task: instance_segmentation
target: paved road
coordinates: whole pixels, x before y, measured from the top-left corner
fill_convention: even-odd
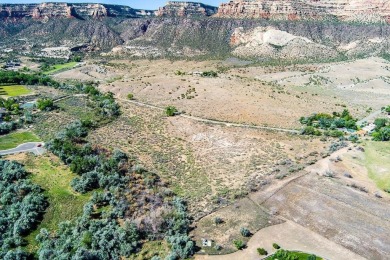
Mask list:
[[[18,146],[16,148],[5,150],[0,151],[0,155],[7,155],[25,152],[30,152],[35,154],[36,155],[40,155],[44,153],[45,151],[45,149],[41,147],[38,147],[38,145],[44,146],[42,145],[45,145],[41,142],[28,142],[30,143],[25,143]]]
[[[209,123],[211,124],[222,125],[230,127],[250,128],[252,129],[267,130],[283,132],[294,134],[298,134],[301,132],[300,131],[292,129],[279,128],[275,127],[257,126],[258,125],[243,124],[235,123],[220,121],[193,116],[188,115],[184,114],[180,114],[179,116],[193,120],[200,122]],[[165,109],[157,106],[137,101],[120,98],[117,98],[120,100],[131,103],[137,105],[159,110],[161,111],[165,111]]]

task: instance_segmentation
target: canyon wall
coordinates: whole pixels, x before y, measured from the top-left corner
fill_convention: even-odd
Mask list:
[[[93,18],[116,17],[132,18],[150,16],[154,15],[152,11],[138,10],[126,6],[99,4],[79,4],[57,3],[43,3],[41,4],[0,4],[0,18],[6,19],[9,18],[21,18],[30,17],[36,19],[57,17],[64,18],[86,18],[88,17]]]
[[[388,22],[390,17],[390,0],[305,0],[307,1],[299,0],[236,0],[221,4],[218,10],[217,17],[240,18],[255,18],[287,20],[323,20],[336,19],[340,21],[376,22]]]
[[[161,17],[165,16],[174,17],[184,17],[205,16],[209,16],[213,15],[217,13],[218,8],[200,3],[192,2],[187,2],[169,1],[164,7],[160,7],[155,13],[156,16]]]

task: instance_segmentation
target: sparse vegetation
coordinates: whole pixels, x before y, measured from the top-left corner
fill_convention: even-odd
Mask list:
[[[268,255],[268,252],[263,248],[257,248],[257,251],[260,256],[263,256]]]
[[[218,73],[214,71],[206,71],[202,72],[202,77],[211,77],[213,78],[218,77]]]
[[[171,117],[175,115],[178,111],[176,108],[177,107],[172,106],[168,106],[167,108],[166,106],[165,112],[167,116]]]
[[[241,240],[234,240],[233,243],[237,250],[241,250],[245,248],[246,246],[246,244]]]
[[[130,92],[127,96],[127,99],[132,100],[134,99],[134,95],[131,93]]]
[[[243,227],[240,229],[240,232],[243,237],[247,237],[251,236],[251,233],[247,228]]]

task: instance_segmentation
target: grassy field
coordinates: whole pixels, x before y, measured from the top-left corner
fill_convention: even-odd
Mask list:
[[[61,70],[73,68],[77,63],[78,62],[68,62],[70,63],[59,64],[52,66],[49,71],[45,71],[44,74],[46,74],[46,75],[55,73]]]
[[[366,164],[368,171],[369,176],[376,184],[380,189],[390,189],[390,142],[367,142],[365,147],[366,153],[365,151],[366,157]]]
[[[3,136],[0,137],[0,150],[5,150],[14,148],[23,143],[30,142],[37,142],[41,140],[34,134],[30,132],[15,132],[10,134]]]
[[[71,172],[68,167],[62,164],[58,158],[52,155],[47,155],[44,157],[36,157],[29,154],[22,162],[28,171],[32,173],[31,178],[33,182],[41,186],[44,190],[49,202],[49,205],[41,223],[36,230],[27,237],[29,251],[35,251],[37,248],[37,244],[35,238],[41,228],[45,228],[52,231],[57,229],[59,222],[72,220],[81,215],[83,211],[83,206],[90,198],[90,194],[81,195],[73,191],[70,185],[71,180],[77,176]]]
[[[17,96],[24,95],[31,93],[31,91],[24,86],[20,85],[11,85],[9,86],[0,86],[0,96],[8,96],[13,97]]]

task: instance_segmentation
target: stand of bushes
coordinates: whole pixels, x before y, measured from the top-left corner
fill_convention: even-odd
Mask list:
[[[32,183],[28,178],[28,174],[20,164],[10,161],[0,160],[0,259],[26,259],[28,255],[20,248],[26,244],[23,237],[35,229],[41,218],[48,204],[46,199],[43,195],[40,187]]]
[[[356,124],[357,120],[351,116],[349,111],[346,108],[341,114],[336,112],[335,111],[332,115],[323,113],[314,114],[308,117],[300,117],[300,123],[305,126],[302,131],[302,134],[307,135],[313,135],[320,136],[323,134],[327,136],[336,137],[341,137],[345,134],[343,132],[338,130],[344,128],[353,130],[357,130],[359,128]]]
[[[84,215],[74,223],[62,223],[54,238],[47,230],[42,230],[37,238],[41,245],[39,252],[40,259],[54,259],[58,258],[69,259],[120,259],[136,252],[142,243],[143,239],[160,239],[164,237],[170,245],[171,251],[166,259],[184,259],[194,254],[194,244],[188,236],[190,222],[185,203],[179,198],[174,197],[162,187],[158,177],[135,166],[123,152],[115,150],[112,154],[102,147],[95,147],[85,141],[88,131],[94,125],[89,122],[82,122],[78,121],[65,128],[47,147],[75,172],[80,176],[72,181],[71,185],[75,191],[83,193],[91,191],[95,191],[93,198],[84,208]],[[145,220],[141,228],[136,226],[130,221],[135,219],[134,212],[145,210],[138,204],[145,194],[149,194],[146,199],[159,202],[152,207],[161,209],[162,214],[154,221]],[[136,198],[139,209],[130,202],[129,197]],[[120,224],[119,219],[122,219],[124,224]]]
[[[390,141],[390,122],[388,119],[384,118],[377,118],[374,123],[376,127],[372,135],[374,141]]]

